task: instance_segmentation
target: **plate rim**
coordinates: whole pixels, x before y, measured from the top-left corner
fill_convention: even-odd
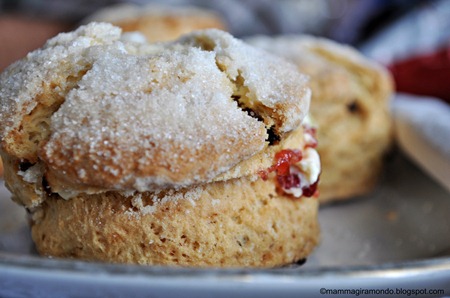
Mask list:
[[[389,276],[406,277],[413,275],[426,275],[434,273],[448,273],[450,281],[450,257],[440,257],[399,262],[392,262],[373,265],[328,266],[313,268],[304,268],[300,265],[280,268],[210,268],[167,266],[107,263],[69,259],[49,258],[38,256],[31,256],[0,252],[0,271],[4,268],[13,268],[17,269],[49,271],[57,270],[69,274],[104,274],[114,276],[138,275],[150,277],[154,276],[163,277],[175,277],[179,276],[196,278],[209,274],[222,278],[233,278],[241,276],[270,276],[275,278],[280,277],[302,277],[339,276],[363,278],[370,278],[379,277],[388,274]]]

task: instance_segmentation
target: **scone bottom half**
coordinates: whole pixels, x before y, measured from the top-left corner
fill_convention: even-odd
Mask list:
[[[5,169],[5,182],[15,201],[25,206],[32,215],[32,236],[38,250],[42,255],[124,263],[227,267],[234,266],[272,267],[291,263],[306,257],[318,243],[317,202],[314,198],[320,171],[320,162],[316,151],[315,130],[304,120],[309,108],[310,93],[306,78],[287,62],[250,46],[219,30],[196,31],[172,42],[151,44],[122,35],[120,29],[105,23],[91,23],[72,32],[59,34],[37,50],[7,68],[0,76],[1,153]]]

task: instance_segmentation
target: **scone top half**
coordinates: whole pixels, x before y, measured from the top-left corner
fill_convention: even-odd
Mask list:
[[[291,64],[252,47],[221,31],[209,30],[195,32],[171,43],[151,44],[122,35],[120,29],[105,23],[91,23],[70,33],[63,33],[48,41],[45,46],[10,66],[0,77],[1,154],[25,181],[43,185],[41,191],[49,189],[66,197],[81,192],[92,193],[112,190],[129,191],[153,191],[165,188],[178,188],[251,174],[237,168],[241,164],[259,155],[274,143],[285,138],[300,125],[309,108],[310,92],[306,85],[307,80]],[[39,204],[37,199],[23,204],[29,206]]]

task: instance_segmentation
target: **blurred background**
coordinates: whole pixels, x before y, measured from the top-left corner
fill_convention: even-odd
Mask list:
[[[173,6],[193,6],[213,10],[223,18],[229,31],[238,38],[258,34],[274,35],[292,33],[303,33],[323,36],[356,47],[369,57],[389,66],[394,74],[398,90],[418,94],[435,96],[450,102],[450,84],[446,83],[450,73],[450,0],[263,0],[135,0],[131,1],[111,0],[0,0],[0,71],[16,60],[25,56],[28,52],[41,46],[49,38],[60,32],[70,30],[79,25],[85,19],[103,8],[122,3],[129,3],[141,5],[151,3]]]

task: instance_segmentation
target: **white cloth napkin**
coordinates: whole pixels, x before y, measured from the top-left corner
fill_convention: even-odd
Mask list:
[[[438,182],[450,191],[450,105],[438,99],[427,97],[422,97],[406,94],[397,94],[393,101],[392,107],[394,115],[394,121],[396,138],[400,148],[416,163],[426,172]]]

